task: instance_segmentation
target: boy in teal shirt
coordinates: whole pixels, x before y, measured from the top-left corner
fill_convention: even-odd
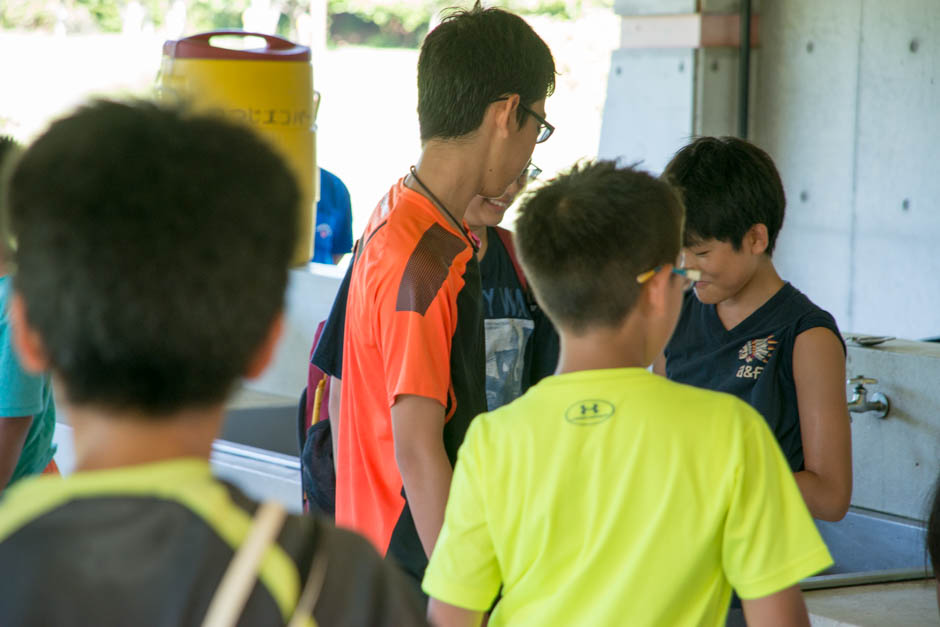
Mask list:
[[[534,293],[562,336],[558,375],[544,379],[516,401],[474,419],[458,454],[443,526],[423,581],[432,622],[439,627],[478,624],[501,590],[488,625],[724,625],[732,587],[739,591],[750,627],[809,625],[798,582],[832,563],[776,441],[757,411],[735,397],[671,382],[647,370],[673,332],[691,273],[675,266],[680,251],[684,213],[681,200],[667,184],[635,170],[601,162],[576,167],[528,197],[516,226],[516,246]]]
[[[52,461],[55,450],[52,440],[55,427],[55,413],[51,382],[48,376],[34,376],[23,371],[13,350],[8,315],[8,308],[11,291],[11,279],[7,274],[8,235],[0,229],[0,319],[0,491],[22,477],[41,473]],[[12,139],[0,136],[0,167],[16,147]]]

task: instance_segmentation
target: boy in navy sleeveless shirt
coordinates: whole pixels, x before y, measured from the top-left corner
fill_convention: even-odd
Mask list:
[[[554,373],[558,362],[559,338],[551,322],[535,302],[515,253],[512,234],[499,226],[512,202],[542,170],[531,164],[497,199],[477,195],[468,206],[464,219],[479,241],[478,259],[480,264],[483,297],[484,333],[486,348],[486,397],[488,410],[492,411],[516,399],[541,379]]]
[[[785,197],[780,177],[768,154],[741,139],[702,137],[679,151],[668,165],[663,175],[682,192],[687,209],[684,251],[685,267],[701,271],[701,279],[685,297],[679,324],[654,369],[672,380],[732,394],[748,402],[763,415],[781,447],[812,515],[823,520],[841,520],[849,507],[852,479],[850,429],[845,396],[845,347],[834,319],[776,273],[771,256],[784,217]]]

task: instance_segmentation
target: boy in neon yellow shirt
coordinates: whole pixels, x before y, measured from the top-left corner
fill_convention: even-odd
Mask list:
[[[676,323],[688,277],[675,265],[682,241],[683,207],[670,187],[644,173],[602,162],[577,167],[529,197],[517,225],[517,248],[536,295],[562,336],[558,375],[544,380],[515,402],[475,419],[459,452],[444,523],[423,584],[432,601],[428,612],[436,625],[476,625],[503,588],[489,625],[724,625],[732,586],[740,593],[749,625],[809,625],[798,582],[832,563],[772,434],[755,410],[734,397],[671,382],[646,371],[669,338]]]

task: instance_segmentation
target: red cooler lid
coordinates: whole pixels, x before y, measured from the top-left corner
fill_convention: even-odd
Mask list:
[[[163,54],[172,58],[178,58],[240,60],[271,61],[296,61],[311,62],[311,52],[309,47],[299,45],[275,35],[247,32],[239,30],[220,30],[193,35],[179,40],[169,40],[164,43]],[[233,49],[213,46],[211,40],[219,36],[263,37],[267,45],[263,48],[245,49]]]

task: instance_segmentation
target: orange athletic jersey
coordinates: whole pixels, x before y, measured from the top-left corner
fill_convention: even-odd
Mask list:
[[[417,395],[438,400],[446,409],[444,444],[452,464],[470,421],[485,410],[485,355],[482,318],[482,296],[478,264],[466,235],[436,209],[431,202],[399,181],[378,204],[359,244],[349,286],[344,333],[340,424],[337,456],[336,523],[359,531],[372,541],[380,552],[394,558],[408,572],[420,580],[427,562],[403,492],[403,483],[395,458],[390,409],[399,394]]]

